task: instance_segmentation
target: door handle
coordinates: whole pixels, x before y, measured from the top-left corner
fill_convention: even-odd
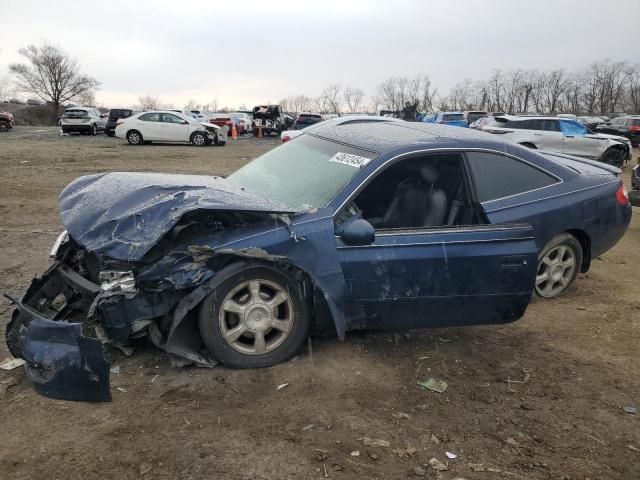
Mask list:
[[[515,255],[511,256],[507,256],[501,257],[500,262],[500,266],[503,268],[518,268],[526,266],[528,264],[528,260],[526,256],[522,255]]]
[[[574,136],[572,135],[565,135],[566,138],[574,138]]]
[[[542,136],[542,134],[540,133],[534,133],[535,136]]]

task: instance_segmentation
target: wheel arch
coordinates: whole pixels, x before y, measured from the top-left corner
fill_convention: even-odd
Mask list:
[[[584,230],[576,229],[570,229],[565,232],[570,234],[577,239],[581,246],[583,255],[582,260],[582,264],[580,270],[581,273],[585,273],[589,270],[591,261],[591,240],[588,234]]]
[[[249,268],[257,266],[266,266],[277,269],[281,273],[297,280],[301,290],[301,296],[308,306],[311,319],[310,331],[316,333],[325,333],[338,326],[326,299],[326,295],[305,270],[289,261],[282,261],[278,258],[251,258],[240,255],[231,255],[219,264],[211,278],[197,286],[180,300],[170,317],[163,321],[165,333],[161,332],[157,325],[150,330],[150,338],[154,344],[170,353],[188,359],[197,364],[206,365],[212,365],[218,362],[203,353],[203,344],[198,325],[198,311],[205,298],[217,288],[229,277]]]

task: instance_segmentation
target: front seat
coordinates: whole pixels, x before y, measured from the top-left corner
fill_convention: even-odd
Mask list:
[[[392,201],[384,216],[382,223],[382,228],[428,227],[444,225],[447,207],[447,198],[445,192],[434,185],[438,179],[438,171],[430,165],[422,165],[418,171],[418,175],[406,179],[399,183]]]

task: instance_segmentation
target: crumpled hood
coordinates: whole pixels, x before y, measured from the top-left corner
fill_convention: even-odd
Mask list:
[[[80,177],[67,186],[58,197],[62,222],[72,238],[88,250],[120,260],[138,261],[170,230],[176,225],[185,213],[196,210],[236,211],[274,213],[291,213],[291,209],[284,204],[252,194],[220,177],[188,175],[122,172],[115,172]]]

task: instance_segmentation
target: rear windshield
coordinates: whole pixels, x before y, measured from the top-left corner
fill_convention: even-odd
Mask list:
[[[297,123],[310,124],[317,123],[321,121],[322,117],[318,115],[299,115],[297,119]]]
[[[460,120],[464,120],[464,115],[462,114],[443,114],[442,120],[445,121],[451,121]]]
[[[65,117],[72,117],[89,116],[88,112],[86,110],[80,109],[66,109],[63,115]]]
[[[635,126],[640,126],[640,119],[635,119],[637,120],[633,120],[632,125]]]
[[[109,113],[109,118],[113,119],[126,118],[132,115],[132,110],[122,109],[112,109]]]

